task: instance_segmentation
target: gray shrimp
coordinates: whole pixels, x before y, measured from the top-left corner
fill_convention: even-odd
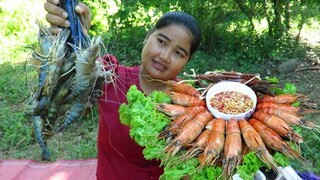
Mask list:
[[[65,102],[71,101],[72,100],[77,97],[88,89],[90,88],[90,81],[92,78],[93,71],[95,66],[95,61],[99,55],[100,51],[100,46],[102,42],[100,37],[97,37],[92,40],[89,47],[83,51],[77,53],[77,57],[75,63],[75,72],[76,70],[74,83],[72,87],[72,91],[70,95],[66,97]]]
[[[103,93],[101,90],[103,84],[107,84],[112,83],[115,77],[115,75],[112,69],[107,70],[105,68],[100,60],[95,61],[96,64],[92,80],[93,83],[94,81],[93,87],[92,85],[93,88],[89,95],[89,101],[91,104],[95,104],[98,100],[98,99]]]
[[[64,119],[63,123],[60,127],[57,132],[61,132],[74,121],[78,119],[78,118],[82,116],[86,108],[85,102],[84,104],[83,102],[76,100],[78,101],[73,101],[73,103],[70,108],[70,109],[67,113],[66,117]]]
[[[48,70],[49,76],[51,78],[47,78],[50,88],[49,90],[51,95],[52,95],[56,87],[61,74],[61,70],[65,60],[66,50],[66,42],[70,34],[70,31],[68,30],[63,30],[58,36],[56,41],[55,42],[55,47],[52,54],[52,57],[48,57],[53,59],[51,61],[49,64]]]
[[[42,134],[42,118],[39,116],[32,116],[32,120],[34,129],[34,133],[37,141],[40,146],[41,152],[41,158],[44,160],[50,160],[51,158],[51,153],[50,153]]]
[[[53,45],[53,49],[50,55],[49,57],[48,55],[47,71],[45,72],[46,76],[43,86],[39,89],[37,94],[38,94],[37,98],[39,102],[36,108],[38,112],[45,111],[47,110],[52,99],[57,92],[58,81],[60,77],[62,65],[63,65],[65,53],[65,48],[66,41],[71,31],[65,30],[59,34],[56,39]]]
[[[39,29],[37,37],[38,39],[38,43],[40,50],[40,52],[35,51],[33,52],[33,56],[37,58],[36,59],[45,61],[48,57],[52,50],[52,48],[51,48],[54,42],[55,38],[47,28],[37,20],[36,23],[38,25]]]
[[[47,28],[45,28],[37,19],[36,24],[37,24],[39,28],[38,37],[38,44],[40,48],[40,52],[36,51],[33,52],[32,55],[34,59],[40,62],[39,82],[39,86],[37,87],[41,88],[44,84],[45,79],[47,75],[46,73],[48,69],[47,63],[47,59],[51,51],[51,48],[54,41],[54,37],[53,36]]]

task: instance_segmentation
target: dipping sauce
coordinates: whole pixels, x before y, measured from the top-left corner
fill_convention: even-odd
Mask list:
[[[253,101],[249,96],[239,92],[233,91],[225,91],[215,94],[210,100],[210,105],[215,109],[223,113],[228,114],[240,114],[250,110],[254,105]]]

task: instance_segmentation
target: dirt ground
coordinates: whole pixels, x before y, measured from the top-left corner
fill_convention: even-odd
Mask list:
[[[303,61],[298,61],[298,64],[294,71],[291,72],[286,74],[278,74],[277,76],[282,83],[291,83],[295,85],[297,89],[297,93],[300,93],[307,96],[308,100],[308,105],[313,108],[319,109],[320,111],[320,61],[318,60],[307,60]],[[320,122],[320,113],[318,113],[311,117],[317,117],[312,121],[318,121],[319,124]]]

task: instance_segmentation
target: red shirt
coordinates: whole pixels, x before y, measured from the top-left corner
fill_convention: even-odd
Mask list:
[[[126,98],[126,94],[131,85],[136,85],[139,90],[141,90],[139,83],[139,66],[131,67],[127,67],[119,65],[115,57],[111,56],[104,56],[103,59],[115,64],[114,68],[116,76],[113,83],[105,85],[103,89],[104,93],[99,100],[99,115],[98,150],[97,179],[116,180],[134,180],[155,179],[159,179],[159,176],[163,173],[163,169],[159,167],[160,162],[155,160],[150,161],[145,159],[142,153],[144,147],[140,147],[129,135],[129,127],[120,123],[118,110],[120,105],[127,102]]]

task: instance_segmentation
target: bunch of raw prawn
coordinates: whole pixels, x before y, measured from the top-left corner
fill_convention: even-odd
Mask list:
[[[77,2],[73,0],[64,0],[60,5],[68,11],[69,17],[71,24],[70,28],[65,28],[62,32],[57,35],[52,35],[49,30],[37,21],[39,27],[38,40],[38,48],[34,50],[32,55],[33,65],[39,68],[39,79],[35,86],[31,90],[30,104],[32,105],[32,111],[30,114],[33,124],[35,137],[41,148],[41,156],[43,160],[50,160],[51,157],[49,149],[47,147],[46,140],[54,134],[54,127],[57,123],[59,126],[55,132],[61,132],[71,123],[81,117],[90,104],[94,104],[101,92],[100,90],[103,83],[107,83],[111,81],[112,72],[105,70],[101,62],[96,58],[100,56],[102,44],[101,37],[93,37],[91,40],[88,35],[84,33],[80,18],[75,14],[74,9]]]
[[[218,79],[229,80],[242,79],[238,82],[244,82],[255,79],[256,83],[251,83],[250,87],[254,86],[258,99],[255,112],[249,119],[231,119],[227,121],[223,119],[214,117],[207,109],[205,101],[202,97],[206,91],[201,93],[191,85],[183,82],[175,82],[171,81],[167,83],[169,87],[169,93],[172,103],[160,103],[156,105],[157,109],[169,116],[172,121],[168,124],[164,130],[159,133],[158,137],[166,140],[167,145],[163,151],[167,155],[161,162],[165,165],[168,160],[174,156],[180,156],[181,160],[197,157],[199,161],[199,168],[217,165],[222,167],[223,171],[220,178],[226,179],[230,179],[235,172],[236,167],[242,162],[243,155],[251,151],[263,162],[277,173],[280,172],[279,166],[272,157],[271,153],[275,151],[280,152],[289,157],[304,162],[304,160],[299,151],[295,150],[289,145],[288,141],[298,144],[303,143],[303,137],[293,130],[292,126],[299,126],[311,129],[319,128],[319,126],[307,121],[303,120],[301,116],[302,112],[306,112],[301,108],[290,105],[298,100],[301,96],[297,94],[284,94],[278,95],[261,93],[261,86],[270,88],[270,84],[257,80],[255,75],[251,75],[245,77],[240,73],[226,72],[223,74],[219,73],[214,75],[208,74],[195,77],[207,80],[211,78],[211,83],[219,82]],[[270,90],[262,92],[272,92]],[[182,149],[187,151],[181,151]]]

